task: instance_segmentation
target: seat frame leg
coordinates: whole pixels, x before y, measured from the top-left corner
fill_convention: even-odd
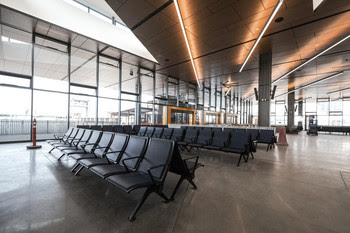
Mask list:
[[[77,161],[76,164],[72,167],[71,172],[74,172],[76,168],[80,165]]]
[[[56,160],[60,161],[62,159],[60,158],[64,158],[62,157],[66,155],[64,153]]]
[[[128,218],[131,222],[135,221],[136,217],[135,217],[137,213],[149,195],[152,191],[151,188],[147,188],[141,199],[138,203],[134,210],[133,210],[131,214]]]
[[[51,153],[55,148],[54,146],[48,153]]]
[[[75,176],[77,176],[84,168],[84,166],[81,166],[77,171],[76,173],[75,171]]]
[[[184,179],[184,176],[181,176],[172,194],[170,198],[170,201],[174,201],[174,197],[182,183]]]

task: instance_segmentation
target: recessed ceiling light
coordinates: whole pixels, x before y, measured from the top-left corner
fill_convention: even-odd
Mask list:
[[[285,19],[283,17],[279,17],[274,21],[277,23],[279,23],[283,21]]]
[[[169,59],[165,59],[165,61],[169,61]]]

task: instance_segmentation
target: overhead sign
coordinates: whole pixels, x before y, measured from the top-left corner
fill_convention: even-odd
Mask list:
[[[324,2],[324,0],[313,0],[313,11],[314,11],[319,7],[322,2]]]

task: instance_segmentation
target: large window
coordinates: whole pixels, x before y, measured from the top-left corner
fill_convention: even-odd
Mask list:
[[[79,84],[96,87],[97,86],[96,75],[96,71],[97,67],[96,63],[97,55],[94,53],[73,47],[72,46],[71,53],[71,75],[70,79],[71,83]]]
[[[97,123],[96,120],[96,97],[83,95],[79,95],[71,94],[70,99],[70,125],[73,126],[85,124],[90,124],[94,125]]]
[[[14,88],[10,87],[6,87],[0,86],[0,99],[3,101],[0,101],[0,141],[11,141],[28,140],[30,139],[31,125],[30,121],[31,117],[31,93],[30,89]]]
[[[108,58],[100,55],[99,60],[99,86],[98,93],[100,97],[119,98],[119,61],[114,59]]]

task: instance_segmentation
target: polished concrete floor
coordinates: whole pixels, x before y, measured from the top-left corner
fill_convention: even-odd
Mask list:
[[[206,165],[197,170],[195,182],[198,186],[197,190],[191,189],[187,182],[182,185],[174,202],[165,205],[157,195],[151,194],[138,214],[135,222],[129,222],[127,218],[142,194],[142,190],[136,191],[130,194],[124,193],[87,170],[83,170],[79,176],[74,176],[69,169],[75,162],[66,158],[58,163],[59,152],[47,153],[50,148],[45,142],[42,150],[30,151],[25,149],[25,144],[0,144],[0,232],[68,232],[72,233],[83,232],[174,232],[178,233],[189,232],[235,232],[242,233],[265,232],[269,233],[280,232],[350,233],[350,136],[321,134],[318,136],[288,135],[289,147],[278,146],[267,153],[264,145],[259,146],[255,159],[236,167],[238,156],[229,154],[206,151],[200,151],[200,161]],[[170,173],[165,186],[165,192],[168,196],[176,184],[177,176]]]

